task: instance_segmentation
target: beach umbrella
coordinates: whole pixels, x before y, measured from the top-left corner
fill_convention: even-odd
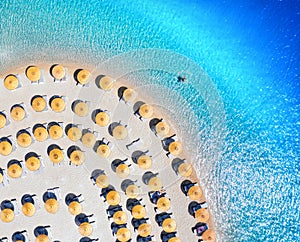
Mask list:
[[[12,153],[13,149],[12,144],[8,139],[6,139],[0,142],[0,154],[4,156],[7,156]]]
[[[122,228],[118,229],[118,230],[116,234],[118,241],[123,242],[128,242],[126,241],[130,240],[131,234],[129,229],[127,228]]]
[[[169,133],[170,129],[169,125],[165,122],[162,121],[158,123],[157,124],[155,127],[156,133],[161,136],[165,136]]]
[[[96,141],[96,137],[94,133],[90,132],[87,132],[83,134],[81,138],[81,141],[83,145],[89,148],[91,148],[95,145]]]
[[[56,148],[52,149],[49,153],[49,158],[51,162],[55,163],[59,163],[63,161],[64,159],[64,154],[62,150],[58,148]]]
[[[106,196],[106,200],[109,205],[118,205],[120,203],[121,199],[119,193],[116,191],[113,190],[109,192],[108,193]]]
[[[181,242],[181,239],[177,237],[174,237],[170,239],[169,238],[168,242]]]
[[[48,236],[44,234],[41,234],[37,236],[35,242],[50,242],[50,240]]]
[[[82,211],[82,205],[77,201],[72,201],[68,206],[68,210],[70,214],[75,215],[77,215],[81,213]]]
[[[88,83],[89,82],[90,72],[84,69],[83,69],[79,71],[77,75],[77,80],[80,84],[84,85]]]
[[[52,198],[50,198],[46,200],[44,204],[45,208],[47,212],[53,214],[57,212],[59,208],[59,203],[56,199]]]
[[[121,224],[125,224],[127,220],[127,216],[125,212],[123,211],[118,211],[113,214],[113,219],[115,223],[120,225]]]
[[[99,112],[95,117],[95,123],[102,127],[106,126],[108,125],[110,121],[110,117],[109,116],[106,112],[102,111],[103,112]]]
[[[21,177],[23,170],[21,165],[19,161],[13,160],[11,160],[8,164],[8,166],[7,173],[9,177],[13,178],[17,178]]]
[[[184,177],[188,177],[191,176],[193,169],[192,165],[188,163],[183,163],[179,165],[178,170],[179,174]]]
[[[3,175],[3,171],[4,170],[0,169],[0,185],[2,183],[4,179]]]
[[[108,175],[102,174],[100,174],[96,179],[96,185],[100,188],[105,188],[109,186],[109,180],[107,176]]]
[[[159,211],[164,212],[165,212],[170,209],[171,205],[171,202],[169,198],[164,197],[160,197],[157,201],[157,204],[156,205]]]
[[[182,144],[178,141],[173,141],[175,142],[171,142],[168,148],[169,151],[172,155],[177,156],[181,154],[183,150],[182,149]]]
[[[200,187],[198,186],[191,186],[193,187],[189,188],[188,193],[189,198],[192,200],[198,200],[200,199],[202,195],[202,191]]]
[[[212,242],[216,241],[216,236],[215,232],[211,229],[207,229],[207,230],[203,232],[202,237],[202,239],[203,241]]]
[[[93,229],[92,224],[91,224],[88,222],[84,222],[80,224],[79,227],[79,233],[83,236],[88,236],[92,234],[93,233]]]
[[[145,237],[149,236],[151,234],[152,228],[150,224],[144,223],[142,224],[138,227],[138,232],[140,236]]]
[[[11,109],[10,113],[13,120],[18,121],[20,121],[24,119],[26,114],[26,113],[24,109],[21,105],[14,105]]]
[[[50,100],[50,105],[51,109],[55,112],[62,112],[64,111],[66,106],[65,102],[63,98],[59,96],[53,96]]]
[[[40,142],[44,141],[46,140],[48,136],[48,132],[46,128],[42,125],[39,125],[33,128],[33,135],[36,140]]]
[[[208,209],[204,208],[202,208],[198,209],[195,213],[195,218],[200,222],[207,222],[210,217]]]
[[[33,109],[37,112],[41,112],[45,110],[47,106],[47,105],[46,101],[44,97],[39,95],[35,95],[31,100],[31,105]]]
[[[21,130],[23,131],[19,131],[17,135],[17,141],[18,145],[24,148],[25,148],[31,145],[32,143],[32,138],[30,134],[25,130]]]
[[[60,139],[63,135],[63,130],[61,126],[57,123],[52,124],[54,125],[48,126],[48,130],[50,138],[55,140]]]
[[[129,198],[136,198],[139,194],[139,190],[138,186],[137,186],[133,184],[132,184],[128,186],[127,187],[125,193]]]
[[[99,84],[100,84],[101,89],[106,90],[104,91],[108,91],[112,89],[114,84],[114,79],[110,78],[112,77],[107,76],[103,76],[100,80]]]
[[[40,167],[41,162],[40,161],[39,157],[33,156],[29,157],[28,157],[25,162],[26,168],[31,171],[37,171]]]
[[[151,118],[151,117],[153,114],[153,107],[151,105],[147,104],[142,104],[139,109],[139,115],[140,113],[141,117],[146,118]]]
[[[125,164],[120,164],[116,169],[116,171],[117,175],[121,178],[125,178],[130,174],[130,170],[128,166]]]
[[[75,165],[81,165],[85,160],[85,156],[83,151],[76,149],[72,151],[70,155],[70,159],[71,163],[73,163]]]
[[[4,80],[4,84],[5,88],[7,88],[9,90],[14,90],[19,86],[19,82],[18,78],[14,75],[11,74],[11,75],[6,76]]]
[[[126,138],[128,134],[128,132],[125,126],[121,125],[119,125],[114,128],[112,134],[113,132],[113,137],[118,140],[121,140],[126,139]]]
[[[15,214],[14,216],[14,211],[8,208],[4,208],[6,209],[1,210],[0,215],[1,220],[6,223],[12,222],[14,220]]]
[[[163,230],[168,233],[170,233],[176,231],[176,221],[174,219],[170,218],[167,218],[163,221],[162,226]]]
[[[79,140],[80,140],[81,136],[82,138],[82,133],[81,129],[76,126],[72,125],[67,131],[67,135],[70,140],[75,142]]]
[[[129,88],[128,88],[124,90],[122,97],[125,102],[132,102],[136,99],[137,95],[137,94],[133,89]]]
[[[7,121],[6,116],[4,113],[0,112],[0,129],[4,127],[5,126]]]
[[[133,207],[131,212],[133,217],[137,219],[140,219],[145,217],[146,216],[146,212],[145,207],[139,204],[137,205],[136,205]]]
[[[162,182],[161,179],[156,176],[155,176],[150,179],[148,184],[151,190],[153,191],[157,191],[161,189],[163,185],[162,186]]]
[[[61,65],[58,64],[54,66],[51,70],[51,75],[56,79],[60,80],[64,78],[66,74],[65,68]]]
[[[36,209],[33,203],[29,202],[27,202],[23,204],[22,207],[22,211],[25,216],[30,217],[34,215],[36,210]]]
[[[87,115],[89,110],[88,104],[87,103],[82,101],[77,101],[79,102],[76,102],[72,108],[75,114],[81,117],[83,117]]]
[[[148,169],[150,168],[152,164],[152,160],[150,156],[146,155],[142,155],[138,158],[137,162],[138,166],[142,169]]]
[[[36,82],[40,80],[41,78],[41,72],[40,68],[39,68],[35,66],[31,66],[26,69],[26,73],[25,73],[28,79],[32,82]]]
[[[100,157],[107,158],[110,154],[111,151],[110,150],[109,146],[106,144],[102,144],[100,145],[99,145],[97,149],[97,153]]]

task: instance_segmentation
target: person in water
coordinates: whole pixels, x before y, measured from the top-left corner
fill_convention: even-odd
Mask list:
[[[180,82],[187,82],[187,80],[185,76],[177,76],[177,81]]]

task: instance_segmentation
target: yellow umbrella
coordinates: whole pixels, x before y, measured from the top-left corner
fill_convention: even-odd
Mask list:
[[[89,110],[88,104],[85,102],[78,102],[75,106],[73,111],[74,111],[75,114],[81,117],[83,117],[87,115]]]
[[[79,150],[74,150],[70,155],[70,160],[72,164],[77,165],[81,165],[85,160],[85,156],[83,151]]]
[[[138,159],[137,161],[138,165],[141,169],[148,169],[150,168],[152,164],[152,160],[150,156],[146,155],[141,155]]]
[[[26,69],[26,75],[28,79],[32,82],[36,82],[40,80],[41,78],[41,72],[40,68],[39,68],[35,66],[30,66],[30,67]]]
[[[84,69],[83,69],[79,71],[77,75],[77,80],[80,84],[84,85],[88,83],[89,82],[90,72]]]
[[[138,232],[140,236],[145,237],[149,236],[151,233],[152,229],[150,224],[144,223],[142,224],[138,227]]]
[[[24,119],[26,114],[24,108],[21,106],[14,106],[11,110],[10,114],[11,114],[12,119],[16,121],[20,121]]]
[[[13,221],[14,219],[14,211],[10,209],[3,209],[0,213],[0,217],[3,222],[8,223]]]
[[[203,241],[212,242],[216,241],[216,236],[215,232],[211,229],[207,229],[202,235],[202,239]]]
[[[18,145],[24,148],[25,148],[31,145],[32,143],[32,139],[30,134],[26,132],[21,132],[17,137],[17,141]]]
[[[99,175],[96,179],[96,183],[99,188],[105,188],[109,186],[109,181],[108,177],[104,174]]]
[[[116,139],[121,140],[126,139],[126,138],[128,134],[128,132],[125,126],[120,125],[116,126],[113,130],[113,137]]]
[[[92,224],[91,224],[88,222],[83,222],[85,223],[81,223],[79,227],[79,233],[83,236],[89,236],[93,233],[93,229]]]
[[[1,113],[0,114],[0,129],[4,127],[6,124],[7,120],[5,114]]]
[[[128,166],[125,164],[120,164],[116,169],[116,171],[117,175],[121,178],[125,178],[130,174],[130,170]]]
[[[163,185],[162,186],[162,182],[161,179],[155,176],[156,177],[152,177],[149,181],[148,185],[152,191],[157,191],[161,189]]]
[[[180,175],[184,177],[188,177],[191,176],[193,169],[192,165],[188,163],[183,163],[178,167],[178,171]]]
[[[129,198],[136,198],[139,194],[139,189],[136,185],[132,184],[132,185],[127,186],[125,193]]]
[[[169,125],[165,122],[159,122],[155,127],[156,133],[161,136],[165,136],[169,133],[170,129]]]
[[[181,239],[177,237],[174,237],[170,239],[169,238],[168,242],[181,242]]]
[[[113,218],[114,222],[117,224],[125,224],[127,220],[127,216],[125,212],[123,211],[118,211],[114,213]]]
[[[175,141],[171,143],[170,142],[169,148],[168,146],[169,151],[172,155],[177,156],[181,154],[182,152],[182,145],[179,141]]]
[[[117,238],[120,242],[128,242],[126,241],[130,240],[131,234],[129,229],[127,228],[122,228],[118,229],[118,230],[116,234]]]
[[[11,74],[11,75],[6,76],[4,80],[4,86],[9,90],[14,90],[19,86],[19,82],[18,78],[14,75]]]
[[[163,230],[168,233],[175,232],[176,230],[176,221],[174,219],[170,218],[167,218],[163,221],[162,226]]]
[[[146,215],[146,211],[144,207],[145,206],[139,205],[135,205],[132,209],[132,211],[131,212],[133,217],[137,219],[140,219],[145,217]]]
[[[92,148],[96,142],[96,138],[95,134],[91,132],[86,132],[88,133],[83,134],[81,138],[81,141],[83,145],[89,148]]]
[[[102,127],[107,126],[109,124],[110,120],[110,119],[109,115],[105,112],[100,112],[95,116],[95,120],[96,124],[97,124]]]
[[[48,137],[48,133],[47,129],[43,126],[38,126],[40,127],[35,128],[33,134],[36,140],[40,142],[45,141],[47,138]]]
[[[41,234],[37,236],[35,242],[50,242],[50,240],[48,236],[44,234]]]
[[[70,130],[67,131],[67,135],[70,140],[75,142],[79,140],[80,140],[81,136],[82,138],[82,133],[81,129],[75,126],[72,127],[68,129]]]
[[[162,197],[158,199],[157,202],[157,207],[159,211],[164,212],[165,212],[170,209],[171,205],[170,199],[169,199],[165,197]]]
[[[108,76],[105,76],[101,78],[99,83],[101,88],[102,89],[106,91],[111,90],[113,88],[114,80],[113,78],[112,80],[112,78]]]
[[[66,105],[64,99],[61,97],[56,97],[52,99],[50,103],[50,105],[51,109],[55,112],[61,112],[65,110]]]
[[[49,156],[50,160],[54,163],[59,163],[63,161],[64,159],[64,155],[63,151],[57,148],[52,149],[49,153]]]
[[[123,93],[122,99],[123,98],[125,102],[132,102],[136,99],[137,95],[137,94],[133,89],[129,88],[127,88]]]
[[[3,182],[4,178],[2,174],[0,172],[0,184]]]
[[[117,205],[119,204],[121,199],[119,194],[118,192],[113,190],[114,191],[110,191],[106,196],[106,200],[109,205]]]
[[[21,177],[23,171],[21,166],[17,164],[13,164],[9,166],[7,172],[9,176],[9,177],[13,178],[17,178]]]
[[[1,143],[0,141],[0,154],[4,156],[7,156],[12,153],[13,149],[12,144],[10,142],[6,141],[2,141]]]
[[[48,130],[49,134],[51,138],[52,139],[56,140],[61,138],[63,135],[63,130],[61,126],[59,125],[52,125]]]
[[[201,208],[197,210],[195,214],[195,218],[200,222],[207,222],[210,217],[208,209],[202,208]]]
[[[107,158],[110,154],[111,151],[110,150],[109,146],[105,144],[102,144],[98,146],[97,150],[97,154],[102,157],[105,158]]]
[[[57,200],[53,198],[51,198],[47,200],[44,205],[47,212],[53,214],[57,212],[59,208],[59,204]]]
[[[37,171],[40,167],[40,165],[41,163],[39,158],[34,156],[29,157],[26,161],[25,160],[26,167],[28,170],[33,171]]]
[[[153,114],[153,107],[151,105],[147,104],[142,104],[144,105],[141,105],[139,109],[139,114],[142,116],[140,117],[146,118],[150,118]]]
[[[198,200],[200,199],[202,195],[202,191],[200,187],[198,186],[192,186],[188,191],[188,195],[191,200]]]
[[[46,100],[41,96],[35,96],[31,101],[31,105],[33,109],[37,112],[41,112],[44,111],[47,106]]]
[[[34,204],[30,203],[31,202],[27,202],[23,204],[22,207],[22,211],[25,216],[30,217],[34,215],[36,210]]]
[[[52,76],[56,79],[60,80],[64,78],[66,74],[65,68],[61,65],[56,65],[52,68],[51,72]]]
[[[78,202],[76,201],[72,201],[68,206],[68,210],[70,214],[75,215],[77,215],[81,213],[82,211],[82,205]]]

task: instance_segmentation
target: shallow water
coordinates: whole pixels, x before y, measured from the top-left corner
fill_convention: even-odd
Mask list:
[[[299,60],[300,13],[299,1],[209,1],[146,1],[138,1],[134,4],[123,1],[69,1],[15,1],[1,1],[0,6],[1,13],[0,22],[2,37],[0,41],[0,70],[3,71],[17,65],[22,65],[39,60],[45,61],[85,63],[96,65],[116,55],[116,63],[125,56],[120,54],[132,51],[130,57],[140,56],[133,50],[140,49],[155,48],[151,52],[154,57],[162,52],[156,49],[176,51],[188,58],[180,58],[171,51],[158,63],[150,63],[148,54],[143,56],[149,68],[138,67],[128,72],[121,72],[124,78],[157,94],[156,105],[164,105],[169,116],[178,121],[183,132],[196,140],[185,140],[199,168],[199,173],[215,220],[216,228],[220,236],[220,241],[299,241],[300,235],[297,225],[300,219],[299,188]],[[200,65],[212,80],[209,86],[201,86],[198,78],[203,75]],[[180,86],[175,80],[178,73],[188,76],[188,82]],[[214,115],[216,110],[220,111],[221,117]],[[182,111],[187,105],[184,100],[188,103],[189,109]],[[195,62],[199,65],[198,69],[194,68]],[[178,98],[183,100],[177,105]],[[217,125],[224,121],[226,125]],[[215,104],[209,102],[217,100]],[[113,72],[118,70],[106,70]]]

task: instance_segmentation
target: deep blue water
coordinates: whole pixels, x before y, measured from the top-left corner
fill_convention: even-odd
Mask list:
[[[296,0],[284,1],[268,1],[260,0],[244,1],[240,0],[224,1],[182,1],[178,0],[156,1],[137,1],[133,4],[128,1],[113,2],[108,0],[74,1],[56,1],[50,0],[32,1],[7,1],[0,2],[0,28],[1,32],[0,47],[0,59],[1,69],[35,60],[65,60],[79,62],[83,60],[94,63],[102,61],[109,57],[136,49],[149,48],[169,49],[179,53],[196,62],[210,76],[223,100],[227,124],[227,134],[221,158],[212,163],[210,176],[204,184],[208,184],[212,190],[210,197],[216,221],[216,227],[223,241],[300,241],[299,223],[300,219],[299,184],[299,173],[300,85],[299,69],[300,57],[300,2]],[[189,101],[200,119],[199,99],[192,100],[198,96],[190,91],[198,90],[192,86],[185,90],[180,90],[182,97]],[[172,82],[167,80],[161,85],[172,86]],[[188,80],[192,85],[198,80]]]

